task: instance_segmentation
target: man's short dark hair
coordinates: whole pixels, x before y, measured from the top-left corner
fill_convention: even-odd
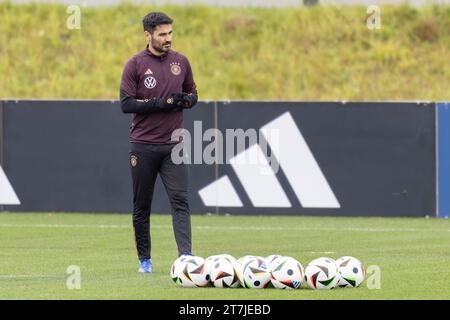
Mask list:
[[[144,31],[149,31],[147,32],[153,33],[153,32],[157,26],[167,24],[172,24],[174,20],[164,13],[160,12],[152,12],[148,14],[143,18],[143,23]]]

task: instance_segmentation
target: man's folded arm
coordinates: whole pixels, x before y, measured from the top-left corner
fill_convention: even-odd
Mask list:
[[[175,107],[171,99],[155,98],[147,99],[143,100],[137,99],[128,95],[124,90],[120,90],[120,103],[123,113],[148,114],[165,110],[171,110]]]

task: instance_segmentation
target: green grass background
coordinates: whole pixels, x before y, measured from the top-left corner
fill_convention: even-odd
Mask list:
[[[203,6],[166,6],[162,7],[125,5],[111,8],[81,8],[81,30],[70,30],[65,26],[69,16],[66,6],[37,4],[15,5],[7,2],[0,5],[0,98],[85,98],[117,99],[122,68],[127,59],[144,48],[141,20],[144,15],[153,10],[165,11],[174,18],[174,49],[184,53],[191,61],[201,99],[338,100],[450,100],[450,6],[429,6],[418,9],[406,5],[381,7],[381,30],[369,30],[366,26],[366,7],[360,6],[270,9],[264,8],[222,8]]]
[[[450,225],[448,220],[416,218],[356,218],[264,216],[212,216],[192,215],[194,253],[204,257],[215,254],[228,253],[238,257],[248,254],[266,256],[273,254],[290,255],[299,260],[304,266],[313,259],[322,256],[329,256],[335,259],[343,255],[352,255],[362,260],[366,267],[377,264],[381,270],[381,290],[371,290],[367,289],[367,278],[360,288],[317,291],[307,289],[303,282],[301,289],[293,291],[270,289],[260,290],[238,289],[200,288],[189,289],[177,287],[170,278],[170,266],[177,256],[170,215],[153,215],[151,219],[153,248],[152,254],[155,270],[154,274],[139,274],[130,215],[102,214],[0,213],[0,299],[217,299],[221,300],[252,299],[449,299],[450,263]],[[67,268],[71,265],[78,265],[81,271],[81,290],[70,290],[66,288]]]

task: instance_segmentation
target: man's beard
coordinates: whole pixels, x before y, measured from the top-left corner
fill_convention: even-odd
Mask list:
[[[152,40],[150,45],[154,48],[153,49],[161,53],[163,53],[169,51],[171,47],[171,42],[168,42],[161,44],[157,42]],[[164,46],[167,44],[169,44],[168,46]]]

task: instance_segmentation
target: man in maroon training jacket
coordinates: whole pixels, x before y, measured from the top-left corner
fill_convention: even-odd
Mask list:
[[[172,134],[175,130],[183,128],[183,110],[191,108],[197,103],[197,92],[190,64],[187,58],[178,52],[171,50],[173,20],[162,12],[151,12],[143,18],[144,35],[147,43],[146,48],[128,60],[123,71],[120,87],[120,99],[122,111],[133,115],[130,131],[130,163],[133,186],[133,223],[137,252],[140,263],[139,272],[150,273],[154,271],[151,256],[150,219],[151,205],[156,177],[159,172],[170,201],[174,233],[178,249],[178,255],[191,254],[191,226],[188,199],[188,174],[186,164],[174,164],[171,157],[171,150],[182,140],[172,139]]]

